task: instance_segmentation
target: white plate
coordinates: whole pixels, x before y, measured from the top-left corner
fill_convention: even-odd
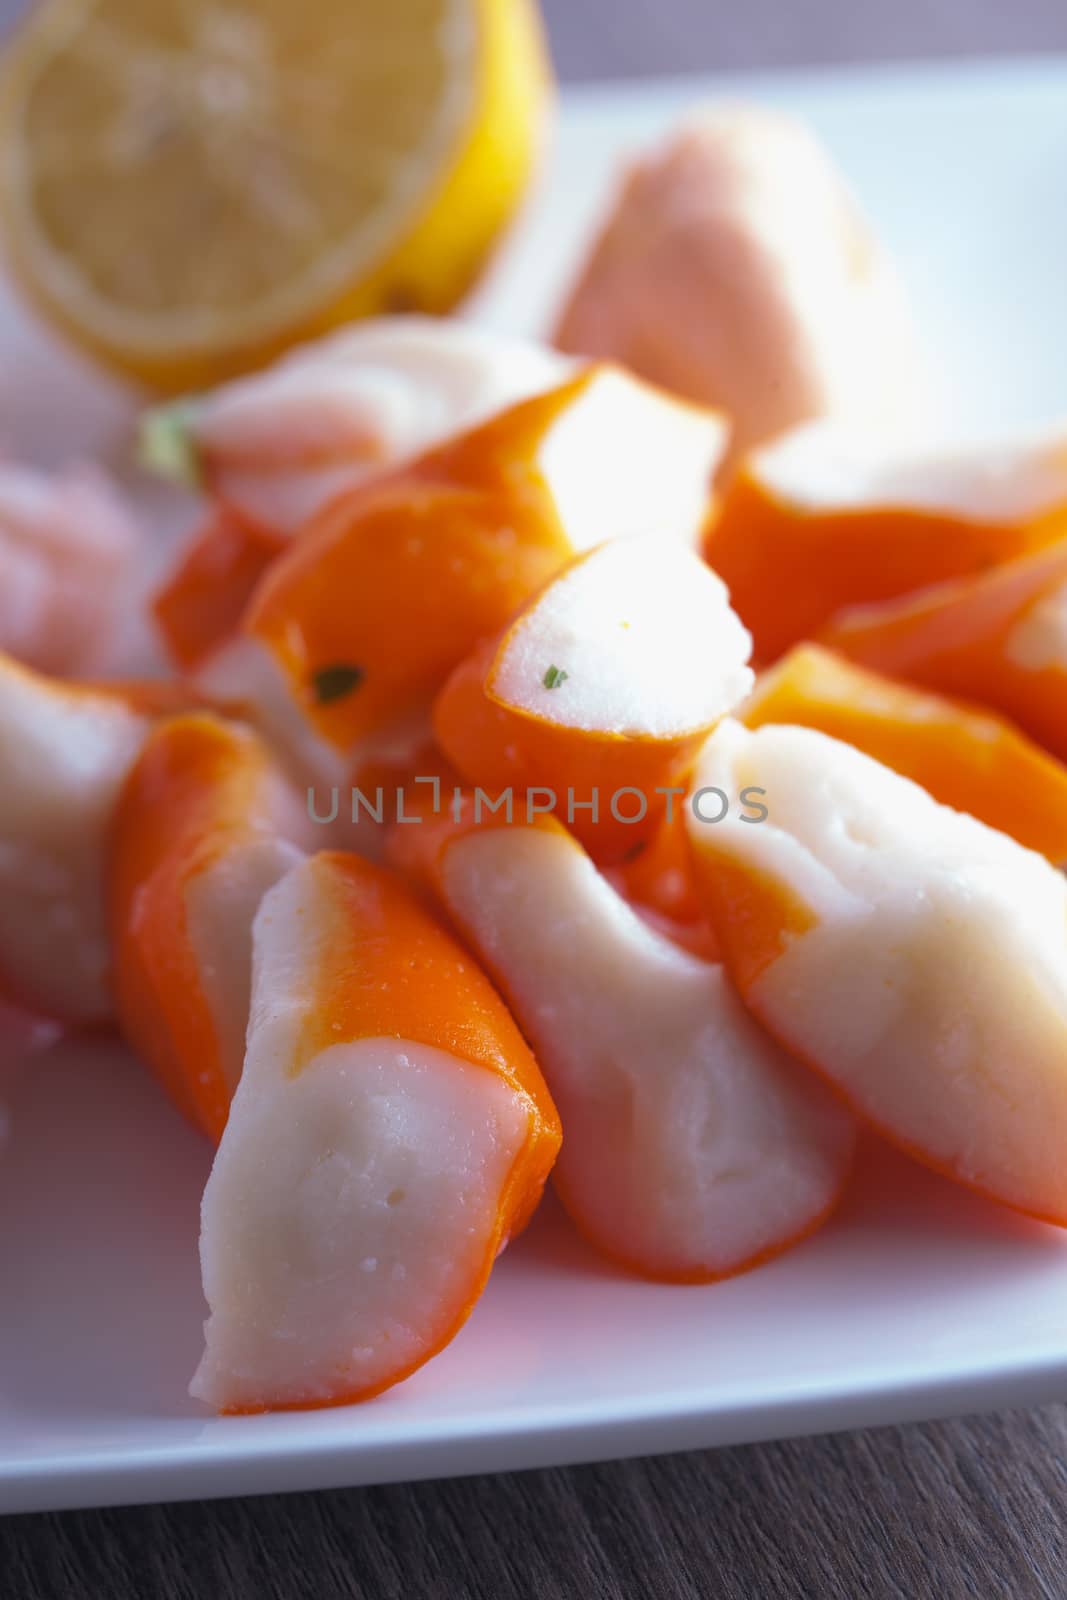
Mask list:
[[[14,1138],[0,1170],[0,1508],[11,1510],[317,1487],[520,1467],[729,1442],[1059,1398],[1067,1389],[1067,1238],[985,1204],[877,1149],[865,1153],[861,1178],[841,1215],[814,1240],[755,1274],[714,1287],[670,1288],[629,1279],[591,1255],[550,1207],[501,1262],[470,1324],[444,1354],[397,1390],[360,1408],[217,1420],[186,1397],[203,1315],[196,1259],[197,1205],[210,1154],[118,1047],[63,1044],[24,1069],[12,1095]],[[481,314],[498,324],[536,323],[568,270],[617,155],[644,142],[701,93],[757,94],[808,115],[828,140],[902,264],[959,420],[971,426],[1067,412],[1067,207],[1067,65],[1048,64],[818,76],[601,90],[572,94],[565,101],[553,177],[511,258],[482,299]],[[0,306],[0,432],[48,457],[73,440],[112,441],[124,408],[114,390],[89,410],[98,388]],[[23,408],[20,395],[49,394]]]

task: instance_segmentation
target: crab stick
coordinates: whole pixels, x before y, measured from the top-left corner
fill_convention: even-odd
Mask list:
[[[564,1204],[585,1235],[605,1253],[647,1276],[670,1281],[709,1281],[750,1268],[810,1233],[830,1211],[845,1181],[852,1151],[852,1118],[748,1017],[721,966],[697,959],[649,927],[614,890],[556,818],[542,817],[531,826],[481,820],[468,800],[457,823],[450,812],[393,832],[394,858],[432,888],[455,924],[494,977],[536,1053],[562,1117],[566,1137],[553,1178]]]
[[[328,501],[397,460],[414,455],[520,401],[564,382],[575,364],[551,349],[446,318],[407,315],[371,319],[293,350],[265,370],[147,413],[142,426],[142,452],[148,465],[162,474],[198,485],[242,523],[284,543]]]
[[[733,452],[742,452],[802,420],[830,414],[882,424],[913,420],[922,396],[922,370],[912,324],[898,280],[861,218],[826,153],[806,127],[777,112],[744,105],[702,110],[630,171],[563,311],[556,337],[561,350],[619,361],[646,379],[698,402],[722,408],[734,419]]]
[[[953,452],[887,448],[883,439],[825,424],[799,429],[750,456],[740,468],[708,530],[704,555],[730,588],[733,603],[754,636],[756,657],[764,663],[826,626],[841,608],[895,599],[928,585],[971,576],[1067,537],[1067,431],[1063,428]]]
[[[154,598],[154,615],[173,659],[185,671],[199,665],[234,633],[255,585],[279,552],[326,503],[397,462],[485,421],[496,412],[565,381],[575,363],[546,348],[445,319],[407,315],[372,320],[293,351],[265,371],[149,413],[143,427],[144,454],[160,472],[194,482],[211,497],[213,510]]]
[[[251,1012],[245,1063],[202,1202],[201,1270],[210,1312],[192,1394],[225,1411],[329,1405],[368,1398],[406,1377],[452,1340],[485,1287],[495,1258],[535,1208],[560,1143],[559,1121],[535,1061],[504,1005],[478,967],[390,874],[354,856],[324,853],[297,864],[266,893],[254,920]]]
[[[809,1064],[870,1124],[928,1165],[1003,1203],[1067,1226],[1067,881],[1047,860],[974,818],[939,804],[923,789],[865,754],[816,730],[773,724],[751,731],[728,719],[711,734],[694,778],[697,788],[757,783],[767,791],[768,819],[750,828],[730,815],[714,827],[687,816],[695,869],[728,969],[752,1015],[789,1051]]]
[[[488,788],[541,788],[580,840],[600,862],[622,860],[653,832],[667,792],[681,794],[686,774],[709,729],[751,688],[750,637],[731,609],[725,587],[695,554],[680,543],[667,546],[657,534],[608,543],[577,559],[543,589],[493,643],[481,647],[458,667],[434,704],[434,729],[441,748],[467,781]]]
[[[253,703],[279,739],[304,751],[308,765],[351,767],[362,741],[429,702],[444,676],[485,636],[496,632],[537,588],[574,555],[615,537],[655,530],[666,540],[696,541],[726,432],[720,417],[674,401],[612,368],[593,368],[332,503],[270,569],[254,595],[235,641],[217,653],[200,680],[222,699]]]

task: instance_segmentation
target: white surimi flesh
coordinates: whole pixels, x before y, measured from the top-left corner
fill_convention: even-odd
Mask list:
[[[1067,504],[1067,424],[963,445],[887,445],[884,434],[821,420],[793,430],[753,454],[748,463],[749,473],[775,497],[806,512],[843,513],[855,510],[910,509],[989,524],[1026,522]]]
[[[752,639],[732,609],[724,583],[691,550],[653,535],[614,541],[579,562],[555,581],[510,630],[493,669],[491,691],[494,699],[578,729],[665,738],[705,727],[739,703],[755,681],[747,665]],[[567,675],[553,687],[545,686],[546,669],[554,665]]]

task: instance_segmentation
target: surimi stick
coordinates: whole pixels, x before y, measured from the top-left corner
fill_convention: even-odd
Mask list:
[[[922,410],[924,374],[910,316],[896,275],[822,146],[804,124],[766,107],[727,104],[701,108],[629,171],[561,315],[556,338],[561,349],[623,363],[642,377],[701,403],[720,407],[732,417],[734,456],[808,418],[831,415],[863,420],[879,430],[913,423]]]
[[[749,1010],[783,1045],[832,1083],[862,1117],[926,1164],[1021,1211],[1067,1226],[1067,881],[1047,860],[973,818],[938,804],[924,789],[847,745],[813,729],[770,725],[751,731],[728,719],[711,735],[696,772],[697,784],[759,783],[766,791],[767,821],[749,828],[729,817],[713,828],[688,821],[697,878],[730,972]]]
[[[731,1275],[775,1255],[814,1230],[833,1207],[847,1176],[852,1152],[852,1118],[749,1019],[721,966],[698,959],[649,928],[613,889],[562,825],[546,816],[531,826],[476,821],[469,803],[456,823],[449,814],[392,832],[393,857],[430,888],[496,980],[536,1051],[563,1120],[564,1142],[554,1179],[561,1198],[582,1231],[604,1252],[649,1277],[699,1283]]]
[[[142,452],[149,467],[206,491],[211,513],[156,595],[152,609],[172,658],[183,671],[200,666],[235,633],[251,593],[273,560],[328,502],[398,462],[479,424],[498,411],[565,381],[576,364],[543,346],[491,333],[451,319],[413,316],[373,318],[296,349],[266,369],[204,394],[148,412],[142,424]]]
[[[146,464],[162,475],[203,487],[218,507],[284,545],[327,501],[399,460],[410,457],[479,424],[497,412],[566,381],[577,365],[553,350],[452,319],[410,315],[366,319],[326,337],[296,347],[267,368],[226,383],[212,391],[149,411],[142,422],[141,445]]]
[[[559,1121],[537,1066],[503,1003],[476,965],[389,873],[355,856],[324,853],[298,864],[266,894],[255,919],[252,1000],[246,1060],[202,1205],[201,1262],[209,1307],[205,1353],[192,1385],[193,1394],[227,1411],[338,1404],[371,1396],[408,1376],[453,1338],[484,1288],[496,1256],[534,1209],[560,1144]]]
[[[301,853],[311,830],[263,745],[247,730],[201,715],[160,727],[131,776],[120,807],[110,884],[121,1018],[127,1035],[181,1107],[219,1144],[200,1222],[202,1271],[211,1314],[193,1393],[224,1411],[334,1404],[365,1397],[402,1379],[449,1341],[482,1291],[494,1258],[533,1210],[559,1144],[558,1118],[533,1058],[499,997],[477,967],[392,875],[353,855]]]
[[[141,532],[116,488],[102,471],[88,465],[75,465],[50,475],[25,465],[0,460],[0,649],[40,672],[82,677],[112,669],[124,653],[115,645],[123,626],[123,605],[131,602],[140,558]]]
[[[453,674],[434,704],[434,729],[442,749],[468,782],[488,789],[542,787],[555,799],[555,810],[599,862],[615,862],[632,854],[655,830],[671,788],[680,793],[697,752],[712,725],[735,706],[751,687],[750,638],[731,608],[724,586],[693,552],[652,535],[611,542],[581,557],[546,585],[495,640],[475,651]]]
[[[610,539],[649,531],[694,545],[698,540],[711,494],[711,476],[724,448],[726,425],[717,414],[678,402],[612,368],[595,366],[333,501],[274,564],[256,591],[236,636],[205,665],[198,677],[202,687],[225,702],[247,701],[282,742],[304,744],[309,764],[343,773],[360,760],[362,747],[398,719],[428,708],[443,679],[486,636],[501,628],[538,587],[577,553]]]
[[[1067,537],[1067,431],[1063,427],[958,449],[891,445],[877,432],[861,436],[840,426],[821,424],[799,429],[753,453],[741,465],[708,529],[704,555],[729,587],[733,603],[754,637],[756,656],[763,664],[827,626],[841,608],[882,603],[947,580],[965,579]]]

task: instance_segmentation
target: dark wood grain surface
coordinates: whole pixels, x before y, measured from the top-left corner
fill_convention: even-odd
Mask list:
[[[507,1600],[518,1597],[781,1600],[928,1600],[1067,1600],[1067,1405],[1034,1412],[565,1470],[308,1495],[0,1520],[0,1597],[4,1600],[285,1600],[306,1596],[319,1600]],[[1067,49],[1067,4],[1060,0],[699,0],[546,0],[557,64],[567,78],[848,60]],[[19,0],[0,0],[0,25],[18,14]]]
[[[0,1594],[11,1600],[295,1600],[709,1600],[1062,1600],[1067,1593],[1067,1406],[1038,1412],[561,1470],[304,1495],[9,1519],[0,1525]]]

